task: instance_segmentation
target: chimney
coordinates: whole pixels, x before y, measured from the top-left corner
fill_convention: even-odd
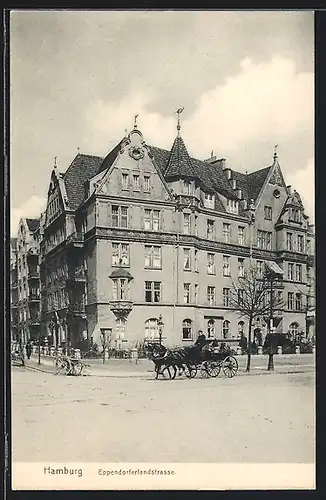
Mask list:
[[[217,161],[217,157],[216,156],[212,156],[209,158],[204,160],[205,163],[211,163],[211,164],[216,162]]]
[[[226,160],[227,159],[223,158],[221,159],[220,160],[223,171],[224,170],[227,168],[226,165]]]
[[[288,195],[291,195],[292,193],[292,189],[291,185],[290,185],[286,186],[286,187]]]
[[[224,169],[223,169],[226,175],[228,180],[231,180],[232,176],[232,172],[231,169],[227,168],[226,168]]]
[[[232,187],[235,191],[237,187],[236,184],[236,179],[232,179]]]

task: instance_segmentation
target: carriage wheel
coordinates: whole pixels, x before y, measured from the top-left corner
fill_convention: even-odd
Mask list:
[[[65,363],[61,361],[61,362],[59,361],[56,367],[56,375],[63,374],[65,374],[67,369],[67,367],[66,363]]]
[[[73,374],[77,376],[80,376],[81,375],[83,370],[83,366],[82,362],[80,362],[75,365],[74,366],[74,372]]]
[[[221,368],[221,367],[220,363],[216,362],[210,362],[208,363],[207,364],[207,371],[209,375],[209,377],[213,377],[214,378],[218,376],[220,372]]]
[[[195,365],[186,365],[184,372],[187,378],[194,378],[196,376],[197,372],[197,366]]]
[[[228,356],[224,359],[223,364],[223,371],[226,377],[230,378],[234,377],[238,370],[238,363],[236,359],[232,356]]]
[[[209,363],[207,362],[203,362],[200,367],[201,377],[204,378],[209,378],[210,376],[210,374],[208,368]]]

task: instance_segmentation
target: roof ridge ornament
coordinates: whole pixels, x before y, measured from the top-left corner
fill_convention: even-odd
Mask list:
[[[184,107],[181,107],[177,109],[175,113],[178,115],[177,129],[178,133],[178,137],[180,137],[180,132],[181,128],[180,121],[180,114],[184,111]]]
[[[274,147],[274,156],[273,154],[274,164],[278,158],[277,150],[278,146],[278,145],[277,143]]]
[[[138,127],[137,123],[137,119],[139,115],[138,113],[134,115],[134,129],[137,129]]]

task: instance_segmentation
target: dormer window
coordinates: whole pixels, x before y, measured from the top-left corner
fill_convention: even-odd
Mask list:
[[[193,186],[192,182],[188,181],[183,181],[183,194],[188,195],[193,195]]]
[[[227,211],[231,213],[238,214],[238,201],[236,200],[232,200],[228,199],[227,202]]]
[[[300,223],[301,221],[301,213],[300,209],[296,208],[291,208],[289,212],[289,221],[296,222]]]
[[[214,194],[209,193],[205,193],[204,200],[204,206],[207,208],[214,209],[215,203],[215,198]]]

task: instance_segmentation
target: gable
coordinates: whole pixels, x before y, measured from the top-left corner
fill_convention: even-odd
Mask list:
[[[59,178],[60,174],[58,174],[54,169],[51,175],[51,180],[49,185],[47,201],[46,209],[45,214],[45,226],[47,226],[53,222],[59,215],[64,212],[65,208],[65,202],[61,192]]]
[[[172,195],[160,169],[156,164],[154,159],[143,139],[142,133],[135,128],[120,144],[120,149],[114,162],[108,169],[102,178],[97,183],[96,194],[122,197],[133,199],[139,199],[153,201],[164,201],[173,200]]]
[[[285,188],[286,188],[286,185],[283,176],[280,166],[278,162],[276,162],[271,170],[270,177],[269,175],[268,183],[273,185],[278,186]]]

